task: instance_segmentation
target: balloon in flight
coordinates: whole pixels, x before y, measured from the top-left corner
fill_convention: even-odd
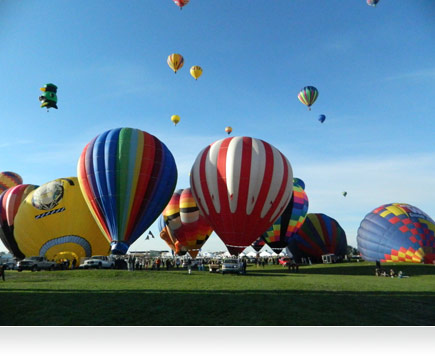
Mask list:
[[[180,9],[181,11],[183,7],[188,4],[190,0],[173,0],[173,1]]]
[[[311,110],[311,105],[313,105],[316,100],[318,96],[318,89],[312,86],[306,86],[300,91],[298,95],[298,99]]]
[[[375,7],[379,2],[379,0],[366,0],[367,4],[370,6],[371,6]]]
[[[45,107],[48,111],[49,108],[53,108],[58,109],[57,104],[58,99],[57,98],[57,86],[51,83],[50,83],[43,85],[45,86],[39,89],[44,92],[43,93],[39,98],[41,102],[41,108]]]
[[[435,261],[435,222],[427,214],[416,207],[408,204],[398,203],[392,203],[383,205],[368,213],[362,221],[357,232],[357,245],[363,259],[369,261],[392,262],[407,262],[433,264]]]
[[[175,73],[180,69],[182,68],[184,63],[184,59],[182,55],[180,54],[175,54],[168,55],[167,62],[169,66],[174,72]]]
[[[190,179],[192,192],[199,207],[211,226],[233,255],[240,253],[262,234],[282,213],[288,204],[291,198],[293,175],[292,168],[287,158],[277,149],[265,141],[249,137],[229,137],[215,142],[202,150],[199,154],[191,169]]]
[[[78,173],[79,183],[88,206],[106,238],[111,242],[112,254],[125,254],[131,244],[139,238],[158,217],[169,201],[175,188],[177,177],[177,169],[173,155],[165,145],[156,137],[138,129],[128,128],[117,128],[105,132],[97,136],[84,148],[78,163]]]
[[[176,115],[172,115],[171,117],[171,121],[175,124],[173,125],[177,125],[178,124],[180,120],[180,116]]]
[[[201,76],[203,71],[201,67],[199,66],[192,66],[190,69],[190,73],[192,77],[196,80]]]
[[[326,116],[323,114],[321,114],[318,119],[319,122],[322,123],[326,120]]]
[[[232,127],[228,126],[226,127],[225,128],[225,133],[226,131],[229,136],[232,132]]]

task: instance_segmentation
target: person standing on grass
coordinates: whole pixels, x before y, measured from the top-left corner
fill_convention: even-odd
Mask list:
[[[4,264],[1,264],[0,267],[0,276],[1,276],[3,281],[5,281],[5,270],[6,268]]]

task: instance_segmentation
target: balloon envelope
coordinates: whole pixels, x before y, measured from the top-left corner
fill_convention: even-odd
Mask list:
[[[344,257],[347,251],[347,241],[345,232],[336,220],[324,214],[314,214],[307,214],[306,218],[302,226],[295,235],[290,238],[288,246],[290,251],[299,262],[302,257],[309,257],[315,261],[321,262],[322,255],[327,254],[334,254],[338,256]]]
[[[311,105],[315,102],[318,96],[318,89],[312,86],[306,86],[299,92],[298,97],[299,100],[310,109]]]
[[[199,66],[192,66],[190,70],[190,73],[192,77],[196,80],[202,75],[202,68]]]
[[[297,178],[293,180],[293,193],[290,201],[283,213],[274,223],[262,236],[264,240],[276,253],[280,253],[285,247],[286,249],[289,240],[300,228],[304,224],[308,209],[308,198],[303,188],[306,184],[300,179]]]
[[[180,7],[180,9],[189,3],[190,0],[173,0],[174,3],[179,7]]]
[[[370,6],[376,6],[378,4],[379,0],[366,0],[367,4]]]
[[[82,257],[89,257],[93,255],[108,255],[110,251],[110,245],[98,227],[87,206],[81,191],[76,177],[58,179],[49,182],[30,192],[21,204],[15,217],[14,226],[14,234],[19,247],[25,256],[45,256],[49,259],[60,260],[66,255],[74,257],[78,263]]]
[[[167,204],[174,190],[177,179],[177,171],[175,161],[170,151],[158,138],[138,129],[126,128],[120,128],[107,131],[93,139],[84,149],[78,163],[78,174],[80,186],[88,206],[106,238],[112,243],[112,254],[125,254],[130,246],[157,218]]]
[[[173,125],[177,125],[179,123],[180,119],[181,118],[177,115],[173,115],[172,117],[171,115],[171,121],[175,124]]]
[[[0,236],[1,240],[9,251],[17,258],[22,259],[25,257],[19,248],[14,236],[14,221],[19,207],[22,202],[31,191],[35,190],[39,186],[26,184],[21,184],[4,191],[0,196]]]
[[[318,122],[319,120],[322,124],[326,119],[326,116],[322,114],[321,114],[318,119]]]
[[[174,72],[175,73],[180,69],[181,69],[184,63],[184,59],[182,55],[178,54],[175,53],[168,56],[167,61],[167,62],[169,66]]]
[[[216,142],[207,147],[200,152],[192,168],[190,176],[192,192],[200,209],[214,230],[226,245],[232,249],[232,253],[236,252],[240,253],[264,232],[282,213],[288,204],[291,198],[293,174],[291,166],[287,158],[278,150],[268,143],[258,139],[247,137],[230,137]]]
[[[358,248],[364,260],[386,262],[398,262],[433,263],[435,259],[435,222],[425,213],[412,205],[399,203],[392,203],[383,205],[368,213],[362,221],[357,233],[357,240]]]
[[[0,193],[1,193],[9,188],[23,183],[21,176],[16,173],[7,171],[5,172],[0,172]]]
[[[232,130],[232,127],[228,126],[225,128],[225,133],[226,131],[228,135],[231,134]]]

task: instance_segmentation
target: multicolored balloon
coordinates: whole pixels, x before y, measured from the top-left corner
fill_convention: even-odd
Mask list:
[[[263,247],[266,244],[262,237],[260,237],[252,243],[251,246],[256,252],[259,252]]]
[[[435,262],[435,222],[425,213],[412,205],[400,203],[392,203],[383,205],[368,213],[362,221],[357,233],[357,242],[359,250],[363,259],[369,261],[392,262],[405,262],[426,263],[431,264]]]
[[[182,68],[184,63],[184,59],[182,55],[180,54],[172,54],[168,56],[167,62],[169,66],[174,72],[175,73],[180,69]]]
[[[173,122],[175,126],[179,123],[180,119],[181,118],[177,115],[172,115],[171,117],[171,121]]]
[[[49,108],[53,108],[58,109],[57,104],[58,99],[57,96],[57,86],[51,83],[49,83],[40,88],[40,90],[44,92],[43,93],[39,98],[41,102],[41,108],[45,107],[48,111]]]
[[[14,220],[14,235],[19,248],[25,256],[43,256],[51,260],[60,260],[66,257],[71,261],[76,260],[76,268],[82,257],[89,257],[93,255],[108,255],[110,251],[110,245],[100,230],[87,206],[75,176],[67,178],[62,178],[49,182],[30,192],[20,205]]]
[[[192,77],[196,80],[201,76],[203,71],[201,67],[199,66],[192,66],[190,69],[190,73]]]
[[[10,188],[23,183],[23,180],[21,176],[16,173],[7,171],[5,172],[0,172],[0,193],[1,193]]]
[[[366,1],[369,6],[373,6],[374,7],[378,4],[379,0],[366,0]]]
[[[173,1],[180,9],[181,10],[183,9],[181,8],[188,4],[190,0],[173,0]]]
[[[228,126],[226,128],[225,126],[225,131],[229,136],[232,132],[232,127]]]
[[[285,247],[286,249],[289,240],[300,228],[304,223],[307,213],[309,204],[307,195],[304,190],[305,184],[301,179],[295,178],[297,179],[293,179],[293,193],[290,202],[282,214],[267,231],[262,234],[262,238],[276,253],[280,253]]]
[[[195,257],[199,250],[207,240],[213,231],[213,230],[205,218],[201,213],[189,188],[185,189],[180,189],[175,192],[162,214],[165,224],[170,229],[170,234],[184,249],[188,251],[191,256]]]
[[[293,175],[292,168],[287,158],[277,149],[265,141],[249,137],[230,137],[216,142],[203,149],[199,154],[191,170],[190,179],[192,192],[200,209],[214,230],[228,248],[233,255],[240,253],[262,234],[282,213],[288,204],[291,198]]]
[[[78,173],[79,183],[88,206],[106,238],[111,242],[113,254],[125,254],[132,243],[141,236],[144,232],[158,217],[170,199],[175,188],[177,177],[177,170],[174,158],[170,151],[158,138],[138,129],[128,128],[118,128],[107,131],[93,139],[84,149],[78,163]]]
[[[305,105],[308,106],[308,109],[311,110],[311,106],[316,100],[318,96],[318,91],[315,87],[311,86],[306,86],[300,91],[298,95],[298,99]]]
[[[289,240],[288,247],[296,260],[300,261],[303,257],[307,258],[308,257],[314,261],[321,262],[323,254],[335,254],[336,256],[345,257],[347,250],[347,241],[345,232],[336,220],[324,214],[311,214],[307,214],[305,221],[300,229]]]

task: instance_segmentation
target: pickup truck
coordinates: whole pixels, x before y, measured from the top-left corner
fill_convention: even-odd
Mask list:
[[[46,260],[46,258],[41,256],[31,256],[33,257],[29,257],[22,260],[17,263],[17,268],[18,272],[20,272],[24,270],[31,270],[32,272],[36,271],[45,270],[53,271],[56,267],[56,263],[55,262]]]
[[[92,256],[91,258],[86,260],[83,265],[83,269],[96,268],[100,269],[103,268],[108,268],[113,269],[115,266],[115,262],[110,257],[106,256],[96,255],[97,256]]]

